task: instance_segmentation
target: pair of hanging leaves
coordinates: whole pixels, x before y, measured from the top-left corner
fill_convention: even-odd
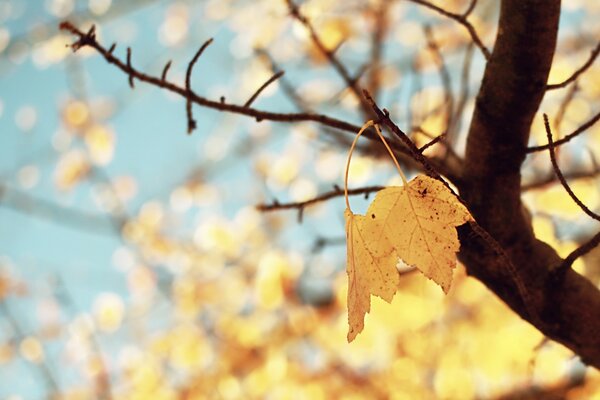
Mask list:
[[[443,183],[427,176],[419,175],[408,183],[401,172],[405,184],[401,187],[388,187],[378,192],[365,215],[353,214],[349,207],[345,210],[347,246],[348,302],[348,313],[349,330],[347,338],[350,343],[364,328],[364,315],[370,311],[370,295],[376,295],[390,303],[399,286],[401,276],[396,266],[400,261],[415,267],[427,277],[440,285],[445,293],[449,291],[456,262],[456,255],[460,246],[455,227],[463,224],[472,219],[467,209]]]

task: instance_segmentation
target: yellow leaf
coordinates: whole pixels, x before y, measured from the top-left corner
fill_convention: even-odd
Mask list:
[[[369,222],[365,227],[365,234],[371,238],[368,242],[371,250],[377,254],[388,251],[388,243],[392,243],[395,251],[404,263],[417,267],[423,274],[437,283],[447,293],[451,285],[453,269],[456,265],[456,255],[460,246],[455,227],[463,224],[472,218],[467,210],[443,183],[427,176],[418,176],[403,187],[390,187],[379,191],[367,211],[367,218]]]
[[[391,244],[385,238],[381,239],[388,246],[382,246],[375,251],[367,249],[367,240],[378,240],[365,236],[364,228],[366,217],[359,215],[355,215],[347,208],[345,212],[348,261],[347,273],[349,279],[348,296],[349,324],[348,341],[350,342],[364,329],[364,315],[370,311],[370,294],[376,295],[389,302],[391,301],[397,289],[399,281],[399,274],[395,266],[397,257]]]
[[[403,187],[390,187],[379,191],[367,211],[366,215],[355,215],[347,208],[345,212],[348,261],[347,271],[349,280],[348,295],[349,324],[348,341],[350,342],[364,329],[364,315],[370,311],[370,295],[376,295],[390,303],[398,288],[400,277],[396,266],[399,260],[407,264],[417,267],[423,274],[437,283],[447,293],[451,285],[453,269],[456,265],[456,254],[460,245],[455,227],[467,222],[471,217],[467,210],[443,183],[426,176],[418,176]]]

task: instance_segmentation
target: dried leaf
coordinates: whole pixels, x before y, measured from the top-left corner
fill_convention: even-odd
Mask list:
[[[379,238],[385,237],[391,242],[402,261],[419,269],[424,275],[433,280],[447,293],[451,285],[453,269],[456,265],[456,255],[460,246],[455,227],[463,224],[471,219],[469,212],[442,182],[426,176],[418,176],[403,187],[390,187],[379,191],[367,211],[370,221],[366,234],[377,239],[368,241],[373,252],[388,251],[382,247],[388,245]]]
[[[349,324],[348,341],[350,342],[364,329],[364,315],[370,311],[370,294],[376,295],[389,302],[391,301],[397,289],[399,282],[399,273],[395,266],[398,257],[391,243],[384,237],[381,241],[386,244],[376,251],[371,251],[366,241],[374,239],[366,236],[364,227],[367,220],[363,215],[355,215],[347,208],[345,214],[346,223],[347,255],[348,262],[347,271],[349,281],[348,294]]]
[[[370,309],[370,294],[376,295],[390,302],[398,287],[399,277],[396,265],[400,260],[419,269],[424,275],[438,283],[447,294],[450,287],[453,270],[456,265],[456,254],[460,245],[455,227],[467,222],[471,217],[468,211],[443,183],[426,176],[418,176],[403,187],[390,187],[379,191],[367,211],[366,216],[352,214],[350,210],[345,211],[348,252],[348,265],[349,287],[348,292],[349,326],[348,340],[351,341],[364,328],[364,316]]]

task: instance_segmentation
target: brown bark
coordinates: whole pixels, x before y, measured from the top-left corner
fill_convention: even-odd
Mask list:
[[[517,270],[512,272],[501,259],[465,228],[461,230],[461,258],[470,274],[482,281],[516,312],[547,336],[567,346],[580,356],[584,362],[600,369],[600,291],[586,279],[572,270],[559,274],[552,271],[562,260],[551,247],[535,238],[530,221],[521,201],[521,165],[525,158],[531,123],[545,92],[547,79],[555,49],[560,12],[560,0],[502,0],[499,27],[494,49],[485,71],[469,132],[465,162],[460,191],[479,224],[487,230],[506,250]],[[527,287],[527,299],[520,297],[516,283],[519,279]]]

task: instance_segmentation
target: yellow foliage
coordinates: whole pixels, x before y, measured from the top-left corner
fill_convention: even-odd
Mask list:
[[[349,283],[348,294],[349,326],[348,341],[352,341],[364,328],[364,315],[370,311],[370,296],[375,295],[390,302],[398,288],[400,279],[396,265],[399,259],[406,264],[417,267],[424,275],[438,283],[446,293],[450,288],[453,270],[456,264],[456,253],[459,248],[458,236],[454,227],[463,224],[471,218],[467,210],[441,182],[425,176],[419,176],[403,187],[390,187],[379,191],[368,209],[365,216],[352,214],[350,210],[345,211],[348,252],[348,273]]]

